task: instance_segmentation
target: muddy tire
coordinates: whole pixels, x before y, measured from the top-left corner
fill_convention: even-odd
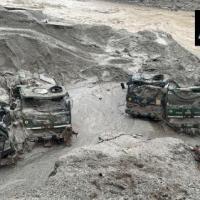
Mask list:
[[[67,127],[62,133],[62,134],[64,140],[64,144],[67,146],[71,146],[72,134],[72,129]]]

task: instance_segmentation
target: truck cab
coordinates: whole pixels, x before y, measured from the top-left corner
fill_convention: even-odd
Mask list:
[[[165,100],[165,118],[169,125],[176,129],[178,132],[192,135],[196,135],[200,133],[200,87],[190,87],[186,88],[176,87],[177,88],[172,88],[168,89]]]
[[[49,88],[42,88],[36,87],[22,86],[20,89],[20,100],[21,114],[24,126],[28,129],[36,130],[39,129],[50,129],[63,128],[71,126],[71,108],[70,104],[69,95],[63,87],[59,86],[53,86]],[[55,92],[54,89],[59,90],[59,91]]]
[[[71,112],[71,101],[68,93],[64,87],[57,85],[53,79],[45,77],[44,75],[37,77],[33,77],[29,79],[24,75],[22,80],[20,77],[20,84],[16,85],[13,89],[14,102],[16,106],[15,111],[15,116],[20,122],[25,131],[28,133],[28,140],[34,141],[43,140],[50,140],[54,139],[59,141],[64,139],[66,135],[72,135]]]
[[[16,160],[14,159],[16,154],[14,153],[16,153],[13,142],[10,137],[9,132],[9,127],[11,123],[11,120],[10,113],[3,107],[6,106],[4,103],[0,102],[0,167],[3,166],[7,165],[14,164]]]
[[[168,124],[171,127],[178,132],[187,134],[192,135],[196,135],[200,133],[200,87],[194,86],[185,88],[181,87],[174,81],[161,74],[135,73],[129,77],[127,94],[126,97],[126,113],[134,117],[141,118],[147,118],[153,120],[161,120]]]
[[[163,91],[164,86],[165,88],[166,82],[164,78],[164,75],[158,74],[157,74],[136,73],[130,76],[129,75],[129,79],[127,83],[128,88],[126,98],[126,113],[134,117],[147,118],[149,118],[155,120],[161,120],[162,118],[162,113]]]

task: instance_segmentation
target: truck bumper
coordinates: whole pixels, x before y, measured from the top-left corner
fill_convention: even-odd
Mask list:
[[[158,121],[162,120],[162,115],[160,107],[156,107],[152,106],[148,107],[141,107],[137,105],[133,105],[135,106],[127,106],[127,109],[126,107],[125,112],[129,115],[130,115],[135,118],[144,118],[156,121]]]
[[[48,125],[50,126],[46,125],[45,127],[41,126],[35,127],[26,127],[27,130],[39,130],[48,129],[52,129],[67,128],[72,126],[68,124],[63,124],[65,125],[56,125],[52,126]]]

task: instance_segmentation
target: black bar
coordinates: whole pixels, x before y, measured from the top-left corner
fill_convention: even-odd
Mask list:
[[[195,13],[195,46],[200,46],[200,10],[196,10]]]

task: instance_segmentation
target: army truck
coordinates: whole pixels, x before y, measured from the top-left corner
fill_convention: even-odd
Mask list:
[[[128,89],[127,88],[126,103],[126,113],[134,117],[149,118],[155,120],[161,120],[162,118],[163,109],[162,105],[163,101],[163,90],[167,83],[164,76],[160,74],[152,74],[136,73],[133,75],[129,76],[129,79],[127,83]]]
[[[16,153],[13,142],[12,142],[9,134],[9,130],[8,127],[9,127],[11,123],[11,119],[10,114],[4,107],[6,105],[1,103],[3,102],[0,102],[0,167],[3,166],[13,164],[16,162]]]
[[[168,124],[171,127],[178,132],[193,135],[197,135],[200,131],[200,87],[196,87],[182,88],[174,81],[164,77],[165,76],[160,74],[140,73],[136,73],[130,76],[127,84],[128,86],[126,98],[126,113],[134,117],[141,118],[147,118],[153,120],[161,120]]]
[[[168,124],[176,130],[181,133],[184,133],[192,135],[196,135],[200,133],[200,87],[194,87],[184,88],[176,87],[174,88],[170,88],[168,89],[165,97],[164,118]]]
[[[9,138],[8,130],[2,126],[0,124],[0,167],[2,166],[14,164],[16,162],[15,157],[15,149],[12,143]]]
[[[16,119],[21,122],[20,124],[26,132],[28,141],[41,142],[45,143],[50,141],[63,142],[69,144],[72,133],[71,114],[71,103],[68,92],[66,90],[63,86],[58,86],[54,80],[42,74],[38,75],[29,75],[27,78],[27,74],[23,72],[23,73],[19,75],[19,83],[12,90],[12,97],[14,97],[13,101]]]

